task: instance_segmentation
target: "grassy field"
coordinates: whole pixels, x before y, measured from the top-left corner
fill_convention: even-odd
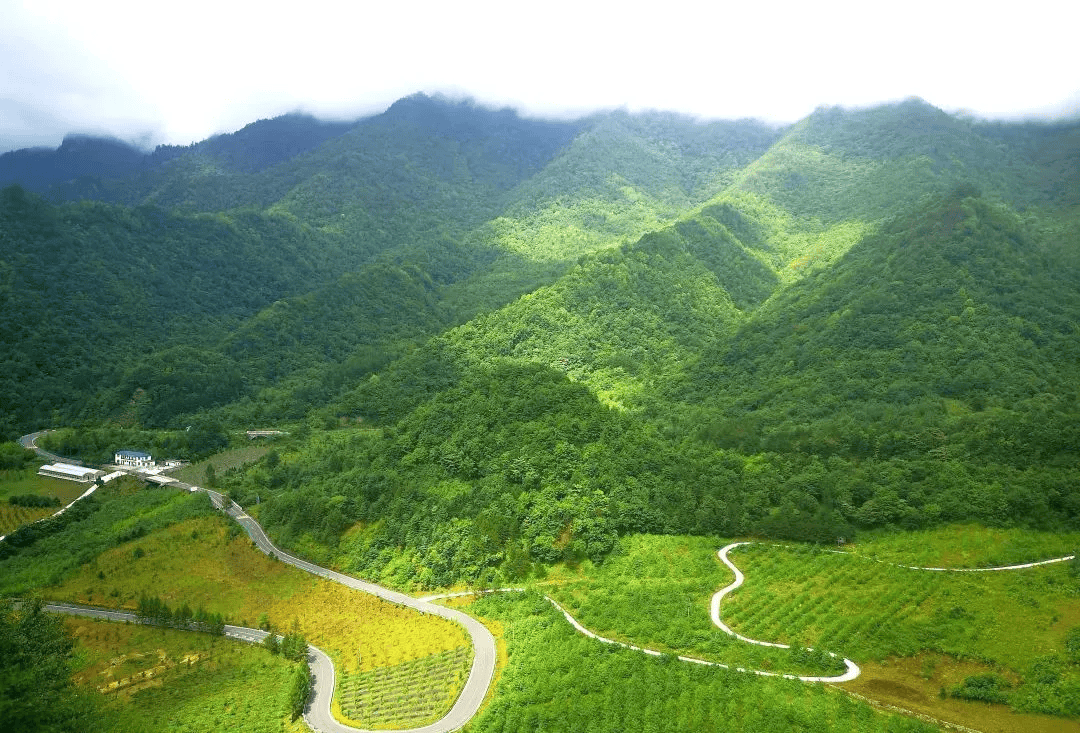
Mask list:
[[[760,545],[738,548],[730,557],[746,574],[746,584],[725,601],[722,612],[729,625],[750,637],[820,646],[841,651],[858,658],[879,660],[889,656],[908,656],[927,649],[1020,669],[1026,668],[1036,657],[1062,651],[1067,630],[1080,623],[1080,599],[1067,563],[1015,571],[988,573],[952,573],[912,570],[846,555]]]
[[[396,729],[420,727],[438,720],[453,705],[468,675],[472,656],[468,647],[462,647],[423,658],[366,672],[343,675],[339,685],[341,717],[352,726],[367,729]]]
[[[184,603],[216,612],[241,625],[255,626],[264,620],[277,630],[289,630],[295,621],[308,641],[328,652],[338,669],[339,682],[350,675],[391,668],[469,646],[465,630],[438,617],[423,615],[311,575],[263,555],[223,517],[212,515],[188,519],[99,553],[57,585],[41,590],[48,599],[133,608],[141,594],[157,595],[172,606]],[[427,708],[418,707],[403,686],[384,699],[389,718],[399,713],[396,704],[438,718],[449,706],[444,699],[430,700]],[[465,680],[453,670],[447,670],[440,684],[453,690],[445,696],[454,701]]]
[[[623,733],[628,730],[655,733],[762,733],[776,731],[807,733],[926,733],[939,729],[916,720],[878,712],[872,706],[831,687],[756,676],[653,657],[604,644],[577,634],[543,598],[536,593],[487,595],[465,609],[489,621],[498,621],[506,630],[508,661],[491,702],[469,726],[471,733],[494,733],[543,730],[549,733]]]
[[[892,532],[873,532],[860,535],[859,543],[842,548],[858,555],[898,564],[922,567],[975,568],[1026,563],[1074,554],[1080,547],[1080,533],[1055,533],[1016,529],[1000,529],[983,527],[978,525],[954,525],[936,529],[900,533]]]
[[[1080,624],[1080,583],[1065,563],[1017,571],[985,573],[949,573],[903,569],[870,558],[880,558],[908,564],[980,566],[1023,562],[1063,555],[1074,537],[966,526],[873,538],[840,554],[811,547],[756,544],[736,549],[730,557],[746,574],[746,583],[722,602],[721,615],[733,629],[751,638],[831,651],[851,658],[863,667],[863,676],[843,686],[874,701],[985,731],[1078,731],[1077,720],[1036,714],[1048,712],[1070,716],[1080,687],[1080,665],[1070,662],[1065,635]],[[715,630],[707,616],[710,595],[732,581],[732,574],[717,561],[716,550],[726,542],[707,538],[638,536],[621,539],[622,551],[602,564],[556,569],[539,589],[565,604],[583,624],[603,635],[640,645],[752,668],[802,672],[812,666],[788,653],[745,645]],[[969,678],[990,673],[1010,684],[1008,695],[1012,706],[960,700],[940,693],[958,688]]]
[[[218,476],[233,468],[238,468],[250,463],[255,462],[271,450],[273,446],[263,443],[255,445],[248,445],[228,450],[214,455],[209,458],[170,472],[170,474],[181,481],[201,486],[206,483],[206,468],[212,465]]]
[[[293,724],[289,719],[286,696],[292,663],[260,647],[201,634],[70,617],[64,622],[77,641],[78,664],[74,677],[77,684],[101,694],[106,699],[101,730],[134,731],[176,731],[182,733],[231,733],[238,730],[255,733],[307,730],[301,721]]]
[[[36,467],[19,470],[0,470],[0,535],[4,535],[23,525],[52,514],[60,507],[34,508],[13,506],[7,501],[11,496],[32,495],[54,497],[60,500],[62,506],[77,498],[88,488],[88,484],[38,476]]]
[[[842,663],[830,658],[747,644],[734,639],[714,627],[709,617],[709,601],[715,591],[732,581],[731,573],[716,559],[716,550],[725,543],[717,539],[680,536],[632,536],[621,539],[622,551],[599,566],[589,563],[552,573],[548,582],[539,588],[566,607],[584,626],[603,636],[645,647],[753,669],[800,674],[840,674],[844,668]]]
[[[863,665],[864,675],[849,686],[871,697],[908,706],[982,730],[1037,731],[1080,730],[1076,722],[1017,713],[1046,713],[1077,716],[1076,692],[1080,687],[1080,666],[1070,661],[1065,645],[1068,631],[1080,625],[1080,585],[1066,563],[1013,571],[981,573],[956,573],[906,569],[866,558],[877,556],[909,564],[980,566],[1016,563],[1059,555],[1072,539],[1038,534],[963,527],[884,538],[851,549],[856,556],[800,548],[754,545],[737,549],[730,557],[746,574],[746,584],[727,599],[721,609],[726,622],[741,633],[754,638],[809,645],[836,651]],[[1013,708],[941,698],[941,690],[950,691],[976,675],[993,675],[1009,686],[1007,696]]]

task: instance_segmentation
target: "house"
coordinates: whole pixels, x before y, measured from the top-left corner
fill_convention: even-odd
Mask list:
[[[120,450],[115,453],[114,461],[115,465],[137,467],[153,467],[155,464],[151,455],[140,451]]]
[[[83,483],[89,483],[104,475],[103,471],[85,467],[68,464],[59,463],[40,466],[38,470],[38,475],[80,482]]]

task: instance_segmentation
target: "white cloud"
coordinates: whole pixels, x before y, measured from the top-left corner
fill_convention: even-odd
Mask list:
[[[67,130],[111,131],[123,138],[149,134],[157,141],[183,144],[297,108],[339,117],[374,112],[413,91],[461,91],[486,102],[515,104],[527,113],[551,115],[613,107],[672,109],[706,117],[754,116],[775,121],[793,121],[823,104],[863,105],[917,95],[941,107],[995,117],[1075,113],[1080,74],[1071,56],[1070,26],[1059,3],[1037,0],[998,15],[986,4],[917,1],[901,5],[831,2],[704,4],[679,0],[641,9],[621,3],[558,0],[528,5],[497,2],[345,4],[320,0],[285,6],[265,3],[196,0],[181,5],[130,1],[12,0],[0,36],[0,151],[36,135],[55,144]]]

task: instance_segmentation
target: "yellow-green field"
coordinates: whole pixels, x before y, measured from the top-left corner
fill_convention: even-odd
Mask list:
[[[202,634],[80,618],[67,618],[64,623],[77,641],[78,664],[74,677],[75,683],[104,697],[103,729],[132,731],[165,730],[198,733],[243,731],[253,733],[308,730],[302,721],[290,722],[286,697],[292,664],[260,647]]]
[[[50,599],[134,609],[141,594],[156,595],[174,607],[184,603],[224,615],[230,622],[255,627],[264,612],[273,628],[288,631],[295,620],[308,641],[325,650],[339,669],[339,681],[343,676],[391,667],[468,646],[465,630],[448,621],[400,607],[306,573],[268,557],[256,550],[247,535],[235,533],[223,517],[209,516],[185,521],[105,551],[61,584],[42,591]],[[456,683],[452,703],[464,679]]]
[[[24,525],[55,513],[60,507],[24,507],[10,505],[8,501],[10,496],[31,495],[54,497],[60,500],[60,506],[65,505],[79,496],[89,488],[88,484],[38,476],[36,467],[19,470],[0,470],[0,535],[4,535]]]

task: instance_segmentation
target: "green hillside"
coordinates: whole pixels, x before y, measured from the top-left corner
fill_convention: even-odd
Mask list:
[[[4,344],[2,376],[6,397],[0,412],[4,434],[13,435],[57,419],[102,419],[108,414],[93,406],[95,397],[116,387],[139,357],[182,344],[201,348],[277,299],[304,292],[335,277],[340,268],[357,269],[371,257],[371,251],[281,217],[252,212],[188,215],[149,207],[127,208],[90,202],[53,206],[15,186],[0,191],[0,338]],[[196,400],[183,411],[202,409],[221,400]],[[201,358],[211,362],[229,361],[228,355],[205,353]],[[112,405],[127,403],[133,393],[120,394]],[[131,387],[149,389],[155,385],[145,381]],[[165,377],[158,369],[151,379]],[[231,400],[237,393],[226,389]]]
[[[661,113],[609,112],[566,123],[523,119],[513,112],[416,95],[373,117],[337,128],[299,117],[257,123],[239,133],[171,152],[152,170],[115,183],[140,200],[175,205],[174,211],[84,204],[55,207],[9,192],[7,313],[48,312],[41,329],[11,320],[10,389],[28,396],[8,411],[9,433],[67,418],[124,421],[145,427],[234,426],[300,420],[308,431],[361,422],[384,430],[296,445],[272,470],[266,518],[288,535],[376,566],[377,551],[420,556],[440,532],[472,536],[468,556],[436,573],[440,582],[561,556],[600,556],[609,539],[589,540],[591,516],[605,539],[623,531],[765,533],[806,539],[869,527],[969,519],[1054,526],[1076,520],[1068,484],[1077,469],[1076,409],[1078,256],[1073,193],[1076,126],[995,125],[952,117],[916,99],[867,110],[822,109],[787,130],[749,121],[703,123]],[[60,269],[64,283],[83,274],[128,298],[67,299],[27,279],[18,246],[30,242],[35,256],[65,262],[74,251],[119,253],[131,271]],[[483,513],[498,500],[510,533],[486,545]],[[373,528],[338,550],[340,533],[357,522]],[[237,491],[255,490],[262,470],[231,478]],[[72,334],[83,334],[106,358],[86,359]],[[425,500],[438,510],[418,523],[412,509]],[[363,485],[411,486],[397,497]],[[307,501],[336,508],[314,516],[302,508]],[[553,503],[564,507],[559,520],[541,518]],[[340,465],[355,466],[356,481],[341,479]]]
[[[1039,559],[1066,550],[1080,526],[1080,124],[984,122],[951,115],[915,99],[868,109],[823,108],[790,127],[616,111],[563,121],[531,119],[470,103],[416,94],[369,118],[336,124],[292,114],[184,147],[143,153],[92,139],[3,158],[4,172],[34,184],[0,191],[0,439],[57,427],[43,442],[66,455],[97,463],[122,446],[202,458],[254,428],[278,428],[274,442],[189,468],[188,478],[230,494],[284,547],[327,566],[408,591],[452,586],[543,588],[614,639],[767,667],[785,658],[716,633],[707,616],[708,597],[730,576],[714,555],[721,537],[765,539],[739,557],[756,577],[724,606],[731,622],[765,637],[834,648],[869,666],[857,693],[976,725],[998,717],[1019,731],[1036,718],[963,707],[988,684],[1018,712],[1065,715],[1076,709],[1076,569],[1063,561],[1034,576],[937,574],[925,591],[907,580],[925,572],[907,566],[880,573],[867,559],[966,565]],[[601,655],[600,667],[692,690],[679,718],[687,729],[707,729],[706,686],[753,688],[755,730],[916,729],[923,723],[881,717],[836,690],[677,665],[671,657],[641,657],[574,635],[545,600],[487,595],[472,607],[501,626],[510,656],[478,730],[569,720],[550,704],[574,684],[582,690],[573,721],[606,710],[604,728],[663,718],[645,696],[633,705],[571,663],[551,683],[539,650],[559,645],[563,659]],[[102,520],[159,528],[208,509],[191,496],[135,490],[131,501],[87,504],[47,532],[89,531]],[[1038,634],[969,623],[978,617],[1005,628],[1012,606],[1030,606]],[[24,594],[53,581],[57,563],[39,563],[10,587]],[[104,537],[63,557],[72,571],[122,539]],[[28,562],[45,548],[35,528],[5,550]],[[968,609],[988,588],[999,596],[994,613]],[[812,550],[839,540],[860,559]],[[968,551],[986,541],[1007,543],[1005,550]],[[1039,718],[1035,730],[1054,730],[1060,719]],[[145,504],[168,498],[171,514]],[[744,717],[732,696],[717,699]]]

